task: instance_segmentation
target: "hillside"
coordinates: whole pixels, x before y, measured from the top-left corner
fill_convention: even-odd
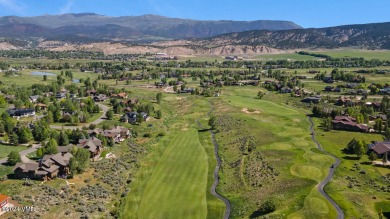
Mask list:
[[[198,38],[215,36],[227,33],[254,30],[275,30],[300,29],[301,27],[289,21],[273,21],[269,20],[249,21],[229,21],[225,20],[217,21],[202,21],[186,19],[172,18],[154,15],[132,16],[113,17],[105,16],[89,13],[81,14],[47,15],[32,17],[22,17],[12,16],[0,17],[0,24],[1,30],[0,37],[11,37],[9,36],[28,37],[57,38],[67,36],[70,40],[74,37],[80,37],[91,38],[95,40],[109,40],[132,41],[151,41],[165,39]]]
[[[218,46],[229,44],[230,45],[262,45],[279,49],[316,48],[356,47],[376,49],[390,49],[390,22],[386,23],[381,23],[354,25],[349,25],[334,27],[313,29],[315,28],[307,29],[284,30],[278,31],[251,31],[236,33],[225,34],[212,38],[197,40],[193,40],[193,44],[201,46],[207,45]]]

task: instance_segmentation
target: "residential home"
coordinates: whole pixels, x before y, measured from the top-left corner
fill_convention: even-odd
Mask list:
[[[42,103],[40,103],[36,104],[37,108],[38,106],[40,110],[46,110],[48,106],[47,105]]]
[[[338,130],[354,131],[363,132],[367,132],[369,129],[367,125],[357,123],[355,118],[348,116],[336,116],[334,120],[332,120],[333,129]]]
[[[121,121],[123,122],[127,122],[133,124],[137,123],[137,117],[140,115],[136,112],[128,112],[130,113],[126,113],[122,116]],[[140,113],[140,114],[143,118],[144,121],[148,121],[150,119],[147,113],[143,112]]]
[[[321,97],[319,96],[315,96],[311,97],[307,97],[301,101],[307,103],[312,103],[316,104],[320,103],[321,99]]]
[[[35,115],[35,110],[33,109],[18,109],[14,108],[16,109],[11,109],[7,110],[7,113],[12,117],[27,117]]]
[[[35,96],[31,96],[30,95],[29,100],[31,103],[36,103],[38,99],[40,96],[38,95],[33,95]]]
[[[65,99],[66,97],[66,93],[63,92],[60,92],[56,93],[56,97],[55,95],[56,99]]]
[[[67,152],[63,153],[59,152],[59,153],[51,155],[46,155],[41,159],[40,163],[34,162],[33,161],[26,163],[17,163],[13,169],[15,177],[19,179],[29,178],[32,179],[43,180],[48,179],[52,179],[58,176],[64,177],[69,174],[69,162],[71,157],[72,159],[73,155]]]
[[[95,160],[98,159],[102,151],[103,147],[101,140],[95,137],[91,137],[93,138],[85,139],[80,139],[79,142],[78,147],[86,149],[90,152],[90,157]]]
[[[107,98],[108,97],[104,94],[100,94],[98,95],[93,97],[93,100],[96,102],[102,102],[106,100]]]
[[[390,152],[390,142],[373,142],[372,144],[368,145],[369,151],[369,152],[372,151],[377,154],[378,157],[381,158],[387,153],[389,156]]]

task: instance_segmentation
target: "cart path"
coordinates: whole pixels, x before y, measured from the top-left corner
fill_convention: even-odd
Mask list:
[[[336,161],[333,165],[333,169],[332,166],[329,170],[328,176],[321,182],[318,185],[318,191],[333,205],[337,212],[337,219],[344,219],[344,214],[342,210],[338,204],[324,191],[324,186],[329,183],[332,179],[333,178],[335,169],[340,165],[341,161],[339,158],[334,155],[330,153],[325,151],[320,143],[316,140],[315,135],[316,134],[314,130],[314,122],[313,122],[311,117],[309,116],[308,115],[308,119],[311,125],[310,127],[311,137],[312,141],[316,144],[318,149],[323,152],[330,156],[332,156]]]
[[[218,186],[219,182],[219,175],[218,175],[220,167],[222,162],[219,156],[218,149],[219,151],[219,145],[216,140],[214,131],[212,130],[208,130],[211,134],[212,140],[212,142],[214,146],[214,153],[217,163],[217,164],[214,171],[214,182],[211,188],[210,189],[210,193],[211,191],[212,195],[221,200],[224,202],[226,207],[225,212],[224,219],[228,219],[230,217],[231,211],[231,205],[228,199],[227,199],[221,195],[216,191],[216,187]],[[207,113],[208,118],[211,114],[213,110],[211,103],[212,102],[209,102],[211,110]],[[196,121],[198,125],[201,129],[205,129],[203,125],[198,121],[200,120],[196,120]]]

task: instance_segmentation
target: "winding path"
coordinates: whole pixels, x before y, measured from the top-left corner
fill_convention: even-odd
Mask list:
[[[338,204],[324,191],[324,186],[329,183],[332,179],[333,178],[335,169],[340,165],[341,161],[339,158],[334,155],[330,153],[325,151],[320,143],[315,139],[314,122],[313,122],[311,117],[309,116],[308,115],[308,119],[311,125],[310,127],[311,137],[313,141],[317,146],[318,149],[323,152],[330,156],[332,156],[336,161],[333,165],[333,169],[332,166],[329,170],[328,176],[321,182],[318,185],[318,191],[333,205],[337,212],[337,219],[342,219],[344,218],[344,214],[342,210]]]
[[[229,200],[217,193],[216,188],[218,186],[219,182],[219,175],[218,177],[219,170],[221,166],[222,161],[221,160],[218,153],[219,145],[216,140],[215,137],[215,133],[211,130],[209,130],[210,134],[211,132],[212,142],[214,146],[214,152],[217,163],[217,164],[214,171],[214,182],[211,188],[210,189],[210,193],[211,191],[212,195],[221,200],[225,203],[226,208],[225,212],[224,219],[228,219],[230,217],[231,209],[231,205],[229,201]],[[204,129],[204,126],[198,121],[200,120],[196,120],[196,121],[198,125],[201,129]],[[212,111],[212,107],[211,109],[207,114],[209,117]]]

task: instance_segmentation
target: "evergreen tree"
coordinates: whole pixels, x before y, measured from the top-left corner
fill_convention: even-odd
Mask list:
[[[56,140],[52,138],[46,143],[46,145],[44,147],[44,154],[50,155],[51,154],[57,154],[58,152],[58,144]]]
[[[15,165],[16,163],[21,162],[21,158],[20,154],[16,151],[11,151],[9,155],[8,156],[7,162],[11,165]]]

